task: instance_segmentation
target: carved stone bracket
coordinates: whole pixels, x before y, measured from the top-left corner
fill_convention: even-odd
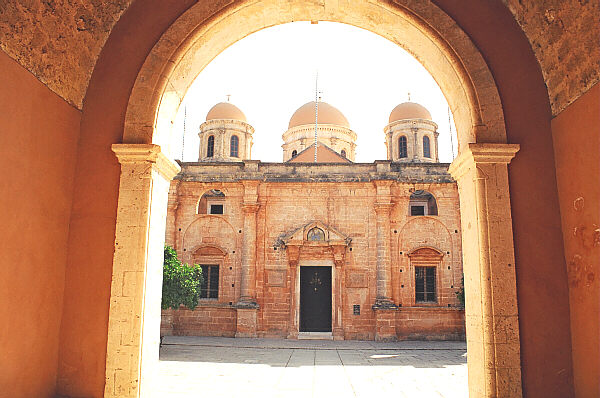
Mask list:
[[[333,245],[332,248],[333,255],[335,266],[339,269],[345,262],[346,245]]]

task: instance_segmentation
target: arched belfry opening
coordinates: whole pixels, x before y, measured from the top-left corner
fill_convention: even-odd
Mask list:
[[[144,272],[159,266],[161,256],[137,249],[138,242],[126,233],[132,223],[163,237],[166,204],[169,182],[180,170],[173,162],[170,144],[172,122],[183,97],[195,76],[190,70],[200,71],[221,51],[244,36],[269,26],[299,20],[317,20],[341,22],[367,29],[404,46],[419,59],[432,75],[441,77],[438,82],[448,101],[458,129],[459,155],[450,168],[461,195],[462,222],[474,225],[470,230],[462,229],[466,275],[467,316],[471,320],[467,330],[468,345],[474,354],[469,356],[470,391],[475,395],[520,396],[521,390],[518,319],[513,268],[502,272],[491,272],[507,263],[514,263],[509,197],[493,193],[508,190],[507,165],[520,147],[507,144],[502,107],[493,77],[477,48],[451,17],[429,2],[419,11],[395,6],[381,1],[322,5],[309,1],[299,1],[290,6],[275,0],[243,2],[233,5],[212,18],[203,18],[206,11],[201,4],[193,6],[167,29],[152,50],[139,73],[131,94],[124,124],[123,143],[112,146],[122,166],[116,236],[120,251],[115,251],[108,338],[105,396],[116,396],[124,389],[133,395],[148,388],[150,381],[144,375],[152,372],[152,360],[156,355],[158,334],[152,330],[160,316],[159,309],[145,303],[161,283],[158,275]],[[373,164],[371,170],[369,215],[375,224],[377,246],[375,300],[367,308],[373,312],[376,325],[373,338],[382,340],[395,338],[395,325],[398,306],[394,302],[394,291],[399,289],[392,275],[391,258],[396,255],[390,245],[395,208],[392,198],[397,187],[386,174],[396,168],[394,161],[404,159],[400,138],[393,131],[388,146],[388,161]],[[259,306],[256,293],[256,224],[262,208],[261,185],[264,181],[256,178],[239,179],[238,193],[242,239],[236,240],[236,265],[241,277],[240,289],[236,292],[237,336],[256,337]],[[341,289],[341,272],[353,247],[348,239],[324,224],[317,223],[299,237],[292,235],[281,238],[288,266],[270,270],[273,284],[284,283],[283,275],[310,264],[303,265],[303,255],[330,261],[331,275],[332,292]],[[212,157],[236,163],[243,147],[249,149],[240,132],[236,157],[231,136],[218,140],[218,134],[228,134],[221,120],[238,119],[215,119],[220,128],[206,137],[206,144],[213,135]],[[435,163],[437,158],[434,129],[425,121],[418,132],[413,131],[413,159]],[[132,299],[123,295],[118,286],[119,274],[137,272],[146,279]],[[345,310],[332,294],[331,333],[333,338],[344,335],[343,314]],[[243,161],[229,178],[244,172],[259,174],[262,166],[252,161]],[[144,196],[148,212],[135,212],[129,200],[131,191]],[[129,377],[121,380],[122,369],[117,367],[113,355],[127,351]],[[495,337],[495,322],[507,322],[515,326],[504,335],[502,344]],[[288,335],[301,333],[297,311],[290,311]],[[141,338],[126,347],[119,337],[124,327]],[[356,289],[368,289],[369,278],[358,275],[349,279]],[[137,310],[139,322],[123,323],[124,314]],[[313,237],[321,237],[315,227],[323,231],[324,239],[307,240],[308,232],[313,229]],[[135,310],[121,306],[124,302],[141,304]],[[407,138],[407,158],[411,157],[410,134]],[[244,126],[247,144],[253,131]],[[431,286],[430,278],[424,275],[423,286]],[[272,255],[283,255],[276,244]],[[152,165],[149,170],[138,167],[140,163]],[[230,221],[225,217],[213,217],[223,223]],[[134,258],[124,255],[128,250],[137,254]],[[489,252],[501,252],[501,257],[490,256]],[[500,222],[491,215],[504,214]],[[300,149],[290,147],[289,156]],[[199,155],[210,154],[208,146]],[[352,148],[346,155],[352,157]]]

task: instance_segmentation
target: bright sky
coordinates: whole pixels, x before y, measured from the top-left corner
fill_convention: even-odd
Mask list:
[[[266,162],[282,162],[282,134],[286,131],[290,118],[296,109],[315,98],[315,76],[317,71],[322,100],[338,108],[348,119],[351,129],[357,133],[356,162],[369,162],[386,158],[383,128],[387,125],[390,112],[398,104],[406,101],[410,91],[411,101],[424,105],[431,113],[434,121],[438,124],[440,156],[440,162],[452,162],[448,117],[448,105],[436,82],[420,63],[399,46],[369,31],[340,23],[320,22],[314,25],[309,22],[296,22],[265,29],[240,40],[218,55],[197,77],[186,95],[175,122],[175,141],[173,149],[176,158],[181,158],[183,135],[184,108],[187,108],[184,161],[198,161],[198,129],[212,106],[227,99],[226,95],[231,94],[230,102],[242,110],[255,130],[253,138],[252,158]],[[454,151],[456,155],[456,132],[452,124]]]

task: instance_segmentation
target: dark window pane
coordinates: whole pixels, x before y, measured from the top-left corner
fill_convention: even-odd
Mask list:
[[[429,301],[434,301],[436,300],[435,291],[435,268],[431,267],[427,267],[429,268],[426,268],[426,295],[427,293],[426,300]]]
[[[237,136],[232,136],[230,142],[230,156],[233,157],[238,157],[239,140]]]
[[[401,136],[399,139],[398,143],[399,145],[399,157],[402,158],[406,158],[407,156],[407,139],[405,136]]]
[[[214,155],[214,135],[213,137],[212,135],[208,137],[207,148],[207,157],[213,157]]]
[[[423,156],[429,158],[431,158],[430,147],[430,141],[428,137],[424,135],[423,140]]]
[[[211,204],[210,209],[210,214],[224,214],[224,206],[221,204]]]
[[[209,266],[205,265],[201,265],[202,274],[203,276],[203,280],[201,286],[200,298],[208,298],[208,272]]]
[[[414,216],[425,215],[424,206],[417,206],[413,205],[412,207],[411,205],[411,216]]]
[[[217,299],[218,297],[219,271],[219,267],[217,266],[211,266],[210,269],[209,294],[209,298],[212,298]]]

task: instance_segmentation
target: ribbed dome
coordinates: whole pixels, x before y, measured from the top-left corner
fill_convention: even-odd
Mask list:
[[[325,102],[319,102],[318,107],[318,124],[331,124],[350,128],[348,120],[346,118],[339,110]],[[315,102],[311,101],[298,108],[292,116],[289,123],[289,128],[310,124],[315,124]]]
[[[212,107],[209,111],[206,117],[206,121],[223,119],[238,120],[246,122],[246,118],[243,112],[238,108],[232,104],[227,102],[221,102]]]
[[[430,112],[423,106],[419,104],[411,102],[406,102],[400,104],[393,109],[390,115],[389,119],[389,123],[391,123],[399,120],[412,119],[425,119],[432,120]]]

